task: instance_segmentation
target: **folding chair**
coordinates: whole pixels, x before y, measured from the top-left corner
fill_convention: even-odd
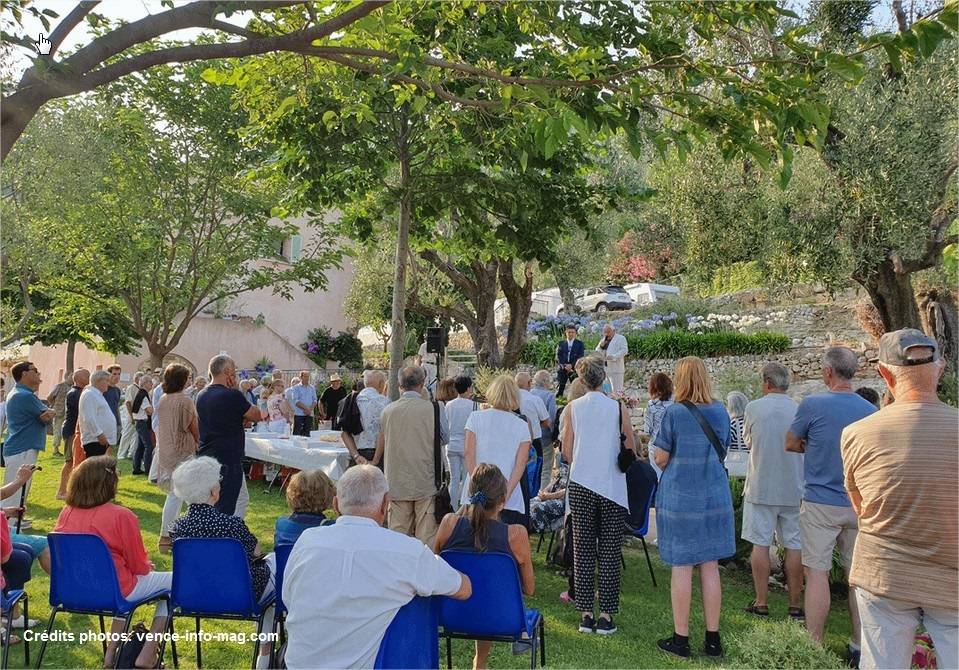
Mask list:
[[[271,593],[257,601],[254,595],[248,558],[240,541],[233,538],[180,538],[173,541],[173,583],[170,598],[170,627],[172,631],[175,615],[195,618],[197,638],[196,642],[197,668],[202,668],[200,632],[200,619],[211,619],[253,621],[257,622],[257,639],[262,634],[264,613],[275,602],[275,594]],[[255,669],[259,648],[259,641],[255,640],[252,665]],[[178,668],[178,657],[173,646],[173,666]]]
[[[438,631],[438,603],[434,597],[415,597],[399,610],[388,627],[380,646],[374,665],[374,670],[422,670],[439,668]]]
[[[106,544],[98,535],[55,532],[48,535],[51,563],[51,572],[49,598],[51,613],[38,656],[37,669],[41,666],[47,643],[56,617],[59,612],[93,615],[98,615],[101,633],[106,634],[104,616],[124,619],[123,634],[128,634],[134,612],[142,605],[160,600],[169,601],[171,591],[163,589],[136,600],[128,600],[121,594],[116,569]],[[123,645],[121,641],[114,658],[119,659]],[[108,645],[104,638],[102,645],[104,656]],[[162,659],[165,643],[161,640],[160,653]]]
[[[637,537],[641,540],[646,560],[653,585],[657,587],[656,579],[645,539],[649,526],[649,514],[655,500],[656,490],[654,486],[647,501],[642,515],[643,523],[640,528],[634,528],[630,527],[629,529],[633,537]]]
[[[6,593],[0,593],[0,612],[6,616],[7,621],[5,629],[5,636],[2,641],[2,662],[0,668],[4,669],[8,668],[8,658],[11,645],[11,637],[13,633],[13,607],[22,600],[23,608],[23,615],[25,623],[29,620],[28,599],[26,592],[21,589],[12,589]],[[22,641],[24,648],[24,667],[28,667],[30,662],[29,655],[29,642],[25,637]]]
[[[525,632],[532,645],[530,668],[535,669],[538,643],[543,667],[546,662],[545,627],[544,619],[538,611],[525,608],[518,570],[512,555],[500,552],[486,552],[482,553],[453,550],[446,550],[440,555],[452,567],[468,576],[472,584],[472,596],[463,602],[447,597],[440,597],[440,624],[443,629],[441,635],[446,638],[448,668],[452,668],[452,638],[509,642],[519,642]]]

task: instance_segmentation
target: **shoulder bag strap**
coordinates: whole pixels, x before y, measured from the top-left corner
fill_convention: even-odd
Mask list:
[[[434,481],[438,491],[442,485],[441,452],[441,433],[440,427],[439,404],[436,400],[432,401],[434,413]]]
[[[690,401],[686,400],[680,403],[692,414],[699,424],[703,432],[713,447],[720,462],[724,466],[725,452],[718,437],[706,418],[695,404]]]

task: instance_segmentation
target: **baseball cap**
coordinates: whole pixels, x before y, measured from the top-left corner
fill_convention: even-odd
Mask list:
[[[883,334],[880,339],[879,350],[879,361],[884,364],[898,366],[911,366],[927,364],[939,360],[939,348],[936,340],[917,329],[911,327]],[[932,356],[919,359],[909,359],[907,355],[908,350],[917,347],[932,348]]]

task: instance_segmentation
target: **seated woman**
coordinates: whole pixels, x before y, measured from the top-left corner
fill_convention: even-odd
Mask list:
[[[88,457],[72,470],[67,486],[66,505],[60,514],[54,532],[93,534],[99,536],[107,545],[115,566],[121,593],[127,599],[138,599],[172,586],[172,572],[157,572],[148,558],[137,517],[132,511],[113,502],[117,492],[119,477],[116,458],[108,455]],[[136,667],[156,667],[159,642],[155,640],[145,642],[135,662]],[[165,630],[167,619],[167,604],[161,600],[156,606],[151,632],[158,635]],[[105,667],[112,667],[118,643],[114,641],[108,644],[104,661]],[[118,635],[123,631],[123,619],[114,619],[111,633]]]
[[[556,527],[556,523],[564,518],[566,511],[566,498],[568,478],[568,466],[561,462],[558,474],[551,484],[539,492],[537,496],[530,501],[531,530],[535,533],[542,533],[551,531]]]
[[[8,589],[22,589],[31,578],[32,565],[36,560],[46,573],[50,574],[50,557],[46,536],[20,534],[12,531],[7,524],[7,538],[11,544],[10,551],[3,554],[2,563],[2,571]],[[30,465],[20,465],[14,480],[0,489],[0,498],[7,498],[12,496],[31,479],[35,468]],[[13,628],[23,628],[25,623],[17,605],[14,612]],[[16,518],[22,511],[18,508],[6,508],[3,512],[5,526],[8,517]],[[36,620],[30,620],[27,627],[36,626]]]
[[[517,563],[522,590],[527,595],[533,595],[535,588],[535,577],[531,560],[530,544],[526,528],[517,524],[507,525],[497,520],[506,503],[507,481],[498,466],[481,462],[473,472],[470,480],[468,502],[454,514],[447,514],[440,525],[436,537],[434,551],[437,555],[446,549],[482,552],[500,552],[512,555]],[[476,641],[476,652],[473,668],[486,668],[492,643],[488,641]]]
[[[275,525],[274,545],[295,543],[302,532],[308,528],[334,524],[333,520],[326,518],[324,511],[332,508],[332,502],[336,491],[335,486],[328,476],[321,470],[296,472],[287,483],[286,498],[291,512],[290,516],[278,518]]]
[[[176,519],[171,526],[169,534],[174,543],[177,539],[194,538],[233,538],[239,540],[247,555],[255,598],[259,600],[274,591],[275,554],[271,553],[265,555],[258,542],[241,518],[220,512],[214,506],[220,497],[220,462],[210,457],[197,457],[183,462],[173,471],[172,484],[175,496],[189,505],[186,514]],[[260,645],[260,654],[257,660],[257,668],[268,668],[271,643],[265,642]],[[274,609],[271,605],[264,616],[263,631],[272,631]]]

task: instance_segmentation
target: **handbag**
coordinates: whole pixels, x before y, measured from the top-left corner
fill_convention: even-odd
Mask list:
[[[121,647],[115,663],[114,668],[123,669],[129,669],[136,668],[135,662],[143,647],[147,639],[148,630],[143,623],[138,622],[129,633],[129,640],[124,643]],[[158,668],[162,667],[162,661],[159,656],[151,667]]]
[[[726,453],[722,446],[720,440],[706,418],[695,404],[685,399],[681,404],[692,414],[699,424],[703,432],[712,446],[725,472],[725,462]]]
[[[620,441],[619,452],[617,458],[618,467],[623,473],[627,472],[632,464],[636,462],[636,455],[634,451],[626,446],[626,436],[621,429],[621,405],[617,401],[616,425],[615,429]]]
[[[436,487],[436,491],[433,496],[434,502],[434,517],[437,523],[441,523],[446,514],[453,513],[453,510],[449,490],[444,481],[444,471],[442,464],[439,406],[438,402],[432,401],[434,412],[434,483]]]

